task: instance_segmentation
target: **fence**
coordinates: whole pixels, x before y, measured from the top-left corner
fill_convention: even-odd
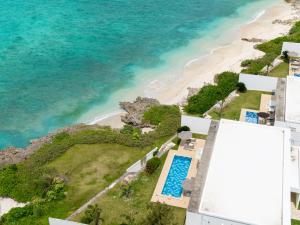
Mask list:
[[[277,83],[278,79],[274,77],[263,76],[259,75],[244,74],[240,74],[239,77],[239,82],[243,82],[246,86],[248,90],[252,90],[263,91],[272,92],[276,90]]]
[[[128,171],[126,172],[131,173],[137,173],[141,171],[146,165],[147,161],[153,158],[153,153],[159,149],[157,147],[155,148],[151,151],[143,158],[140,160],[136,162],[126,170]]]

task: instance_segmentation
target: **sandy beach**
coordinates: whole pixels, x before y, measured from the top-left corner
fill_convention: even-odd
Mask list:
[[[209,54],[198,59],[192,59],[186,63],[179,73],[179,76],[175,77],[168,81],[169,85],[164,85],[157,90],[155,90],[155,96],[146,96],[149,97],[156,97],[161,103],[168,104],[177,104],[183,102],[188,94],[187,87],[199,88],[206,83],[212,83],[215,74],[225,71],[241,72],[240,63],[246,59],[251,59],[262,56],[264,54],[253,47],[258,43],[249,42],[241,40],[243,38],[254,38],[268,40],[287,34],[291,27],[291,25],[272,22],[277,19],[284,20],[299,18],[299,11],[290,4],[283,2],[271,6],[267,8],[254,20],[240,27],[234,35],[233,41],[225,46],[217,47]],[[120,119],[120,115],[115,115],[112,117],[108,117],[96,123],[103,125],[109,125],[118,129],[123,124]],[[199,44],[199,50],[201,47]]]

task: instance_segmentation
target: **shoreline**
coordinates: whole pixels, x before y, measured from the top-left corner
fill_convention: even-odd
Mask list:
[[[172,80],[165,81],[164,84],[169,83],[158,90],[153,87],[154,96],[145,94],[143,97],[152,97],[157,99],[163,104],[181,104],[186,101],[188,94],[188,88],[200,88],[206,83],[213,83],[214,75],[226,71],[231,71],[239,73],[242,69],[240,65],[243,60],[261,57],[264,53],[254,48],[257,43],[244,41],[242,38],[255,38],[265,40],[267,41],[283,35],[287,34],[293,24],[288,24],[274,23],[274,21],[279,19],[283,21],[288,20],[295,19],[297,10],[293,8],[292,4],[282,1],[260,11],[255,18],[249,21],[238,28],[232,41],[228,44],[211,49],[209,54],[204,55],[197,58],[193,58],[186,62],[178,75],[171,78]],[[95,119],[93,124],[104,125],[108,125],[114,128],[118,128],[122,127],[124,123],[121,122],[122,111],[104,115],[99,120]],[[148,93],[151,93],[151,89],[150,85],[156,86],[152,84],[158,80],[153,80],[148,86]]]

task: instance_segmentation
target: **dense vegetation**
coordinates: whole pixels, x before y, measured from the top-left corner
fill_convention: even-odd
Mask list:
[[[191,97],[188,99],[188,103],[185,107],[185,111],[191,114],[196,114],[201,115],[211,108],[211,107],[219,101],[225,99],[230,93],[236,89],[236,86],[238,82],[238,74],[231,72],[224,72],[215,76],[215,81],[216,85],[207,85],[201,88],[199,92],[195,95]]]
[[[160,106],[155,106],[151,108],[146,112],[144,114],[144,119],[143,117],[144,122],[149,123],[152,125],[157,125],[162,124],[160,123],[169,119],[167,118],[173,117],[177,118],[180,117],[180,113],[178,109],[178,106],[169,106],[164,105]]]
[[[108,127],[101,127],[84,130],[71,134],[65,132],[56,135],[52,142],[43,146],[28,159],[21,163],[4,167],[0,172],[0,196],[6,197],[10,197],[18,201],[31,203],[23,208],[13,210],[2,218],[2,224],[18,224],[18,221],[27,217],[38,218],[51,212],[51,208],[55,206],[59,201],[65,197],[65,193],[68,188],[68,174],[62,174],[57,171],[56,167],[47,166],[60,157],[64,155],[67,151],[75,146],[85,145],[106,144],[116,144],[126,147],[143,149],[147,147],[153,147],[155,143],[159,140],[165,139],[175,134],[180,124],[180,115],[179,108],[174,106],[159,106],[154,109],[148,110],[155,113],[151,114],[159,118],[152,118],[148,116],[149,120],[158,121],[155,131],[143,134],[135,128],[129,127],[125,127],[120,131],[114,130]],[[30,224],[23,221],[22,224]]]
[[[154,157],[148,161],[147,162],[146,167],[145,169],[148,174],[153,174],[155,171],[159,166],[161,162],[159,158],[158,157]]]
[[[183,225],[185,221],[185,216],[186,210],[182,208],[161,206],[157,204],[149,204],[163,167],[166,156],[165,154],[161,159],[161,163],[158,168],[154,173],[150,175],[146,172],[142,172],[137,178],[127,185],[126,189],[124,184],[119,184],[98,200],[96,203],[101,209],[101,216],[103,219],[103,225],[129,225],[152,224],[162,224],[166,225],[175,223],[179,225]],[[76,218],[76,221],[81,221],[86,215],[83,213]],[[167,218],[168,223],[165,222]],[[150,223],[155,222],[157,223]]]
[[[275,58],[281,54],[281,50],[283,42],[300,42],[300,21],[293,26],[288,35],[282,36],[256,46],[257,49],[264,52],[265,54],[264,56],[256,59],[246,60],[241,63],[241,66],[245,68],[241,71],[244,73],[253,74],[260,74],[262,69],[266,66],[268,66],[272,63]]]

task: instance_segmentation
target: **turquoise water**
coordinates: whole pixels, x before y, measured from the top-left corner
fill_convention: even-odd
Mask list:
[[[172,163],[166,180],[163,188],[162,193],[163,195],[172,196],[177,198],[181,197],[181,196],[183,189],[182,185],[187,176],[191,162],[191,158],[187,157],[179,156],[175,155]]]
[[[55,129],[75,122],[93,107],[101,105],[108,111],[110,102],[109,98],[119,90],[137,85],[133,80],[140,75],[135,72],[137,68],[150,68],[166,65],[161,55],[188,44],[190,40],[204,37],[212,26],[222,22],[222,18],[234,17],[239,9],[250,4],[267,2],[271,0],[178,0],[174,1],[156,0],[50,0],[43,1],[37,0],[1,0],[0,5],[0,142],[0,149],[13,145],[20,147],[27,145],[29,140],[46,134]]]

